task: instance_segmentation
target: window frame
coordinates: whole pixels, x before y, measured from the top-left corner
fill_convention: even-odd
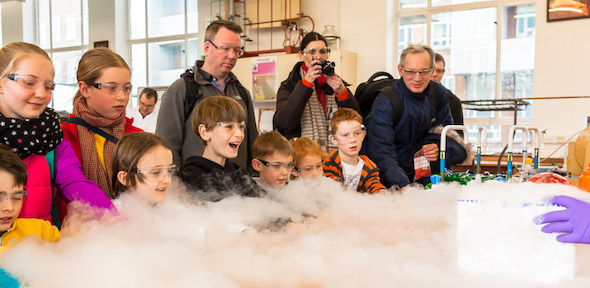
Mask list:
[[[399,19],[403,17],[425,15],[427,19],[426,26],[426,45],[432,46],[432,15],[440,13],[463,11],[488,8],[496,8],[496,21],[497,25],[496,34],[496,42],[495,95],[495,99],[501,99],[502,85],[501,59],[502,31],[503,28],[501,20],[503,16],[503,8],[509,6],[514,6],[532,4],[538,5],[537,1],[525,0],[497,0],[440,6],[432,6],[432,0],[427,0],[427,5],[425,8],[405,9],[400,9],[397,0],[393,6],[394,11],[393,20],[394,27],[393,32],[393,43],[394,47],[393,52],[395,56],[393,60],[395,68],[399,63],[399,40],[398,36],[399,26]],[[513,125],[513,117],[501,117],[501,113],[493,113],[493,116],[488,118],[477,118],[467,117],[467,113],[465,113],[465,126],[476,125],[492,125],[491,122],[495,125]],[[527,118],[518,118],[519,125],[529,125],[533,124],[534,116]],[[464,111],[468,110],[464,108]]]
[[[45,0],[49,2],[49,17],[48,21],[49,29],[49,48],[40,47],[46,51],[49,56],[53,61],[55,53],[71,52],[78,51],[83,55],[90,47],[90,43],[85,43],[84,33],[86,32],[85,27],[86,18],[90,12],[85,15],[84,8],[88,6],[88,0],[78,0],[80,3],[80,45],[76,45],[54,48],[53,33],[53,12],[52,10],[53,0]],[[35,9],[35,15],[36,19],[35,28],[36,33],[35,38],[37,45],[39,45],[41,41],[39,22],[39,10],[40,1],[36,0],[34,5]],[[48,107],[55,109],[55,92],[53,92],[51,101]],[[58,83],[56,80],[56,85],[63,84],[67,83]]]
[[[189,61],[196,61],[199,57],[199,51],[197,48],[197,59],[188,60],[188,46],[189,40],[196,39],[198,44],[199,37],[198,36],[198,31],[193,33],[186,33],[189,31],[188,22],[188,1],[195,1],[193,0],[184,0],[184,34],[182,34],[167,36],[149,37],[149,22],[148,24],[149,13],[148,0],[144,0],[145,10],[144,21],[145,19],[145,37],[134,39],[128,38],[128,47],[130,58],[130,67],[133,67],[134,57],[132,53],[132,46],[138,44],[145,44],[145,59],[141,59],[145,62],[146,69],[145,74],[145,85],[141,85],[147,87],[154,86],[149,82],[150,76],[149,47],[151,43],[184,40],[185,53],[184,66],[189,68]],[[128,16],[131,20],[131,0],[128,0]],[[128,35],[131,35],[131,24],[129,21],[128,26]],[[198,14],[198,7],[197,12]]]

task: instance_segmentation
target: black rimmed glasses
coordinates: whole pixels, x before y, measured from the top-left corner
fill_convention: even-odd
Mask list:
[[[110,82],[108,83],[93,83],[90,85],[99,90],[103,90],[112,95],[116,95],[117,94],[122,90],[125,95],[127,95],[131,94],[132,89],[132,85],[131,84],[127,84],[121,85],[117,83]]]
[[[281,170],[287,169],[287,171],[291,171],[294,167],[295,166],[295,162],[293,161],[288,163],[274,162],[269,162],[256,158],[259,161],[264,165],[278,172],[283,171]]]
[[[243,47],[233,47],[227,44],[221,44],[217,45],[215,44],[210,40],[205,40],[208,42],[221,53],[225,55],[230,54],[228,53],[233,52],[236,57],[240,57],[244,55],[245,51],[244,51]]]
[[[42,80],[35,76],[31,75],[8,74],[7,78],[15,82],[19,83],[25,87],[29,89],[34,90],[38,89],[41,85],[44,85],[46,91],[53,91],[55,88],[55,82],[51,80],[42,81]]]

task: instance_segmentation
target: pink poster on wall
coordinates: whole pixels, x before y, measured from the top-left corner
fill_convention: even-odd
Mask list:
[[[251,63],[252,65],[252,95],[255,101],[269,100],[273,100],[276,98],[277,86],[277,56],[270,56],[268,57],[261,57],[253,58]]]

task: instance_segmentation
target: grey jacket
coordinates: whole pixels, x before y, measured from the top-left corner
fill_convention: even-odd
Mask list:
[[[172,150],[175,164],[180,166],[188,158],[192,156],[202,156],[204,148],[201,138],[194,133],[191,121],[194,110],[186,122],[184,120],[184,105],[186,94],[186,85],[184,79],[181,77],[171,84],[163,95],[158,118],[156,130],[156,134],[163,138],[168,144]],[[196,102],[195,107],[204,99],[214,96],[230,96],[241,104],[247,115],[245,137],[239,148],[238,157],[229,161],[238,165],[247,171],[254,171],[251,167],[252,153],[253,143],[258,135],[252,103],[250,95],[241,95],[251,100],[246,103],[239,94],[237,86],[239,82],[233,73],[229,74],[225,87],[225,91],[221,91],[203,77],[198,71],[198,67],[202,66],[202,61],[197,61],[196,65],[193,67],[195,79],[199,86],[199,93],[203,96]]]

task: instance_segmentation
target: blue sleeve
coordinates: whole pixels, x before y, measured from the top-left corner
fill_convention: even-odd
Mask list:
[[[382,94],[379,94],[373,104],[368,121],[368,150],[370,157],[381,171],[381,182],[388,188],[394,185],[401,187],[408,185],[410,181],[407,177],[403,168],[399,166],[398,158],[394,142],[395,136],[395,131],[393,126],[394,118],[394,113],[392,105],[389,99]]]
[[[438,92],[439,98],[439,106],[437,110],[437,117],[436,126],[444,126],[453,124],[453,120],[451,112],[449,105],[449,98],[448,93],[446,88],[439,84],[435,86]]]
[[[0,268],[0,287],[5,288],[19,288],[22,284],[15,278],[10,274],[4,270],[5,269]]]

